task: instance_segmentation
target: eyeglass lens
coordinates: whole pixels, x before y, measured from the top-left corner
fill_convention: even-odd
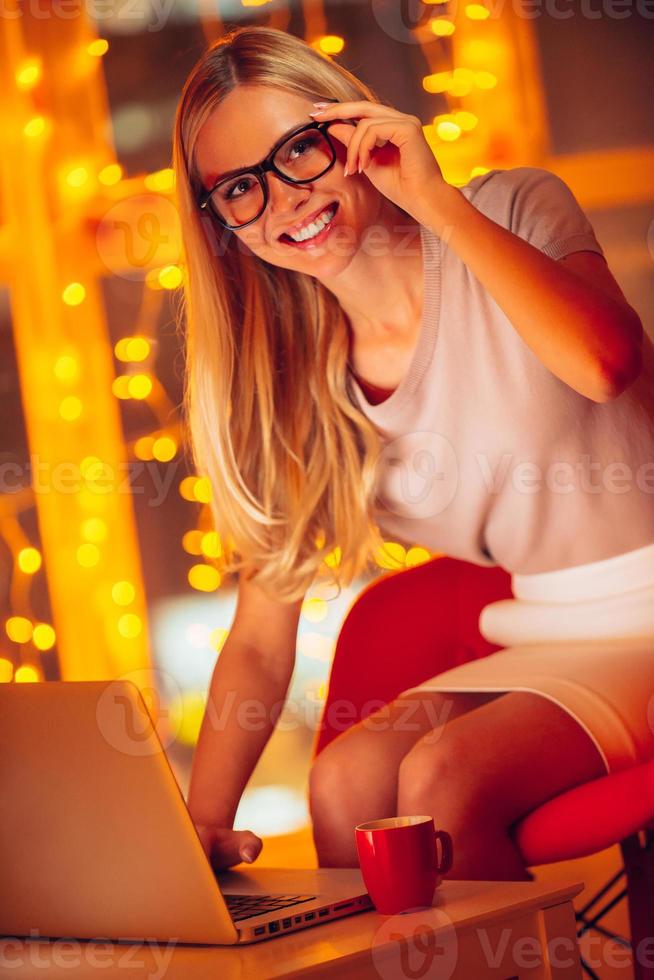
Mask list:
[[[315,129],[304,132],[290,138],[276,152],[273,161],[278,170],[293,180],[311,180],[317,178],[331,166],[334,158],[331,146],[321,131]],[[255,174],[245,172],[224,181],[216,187],[211,198],[211,204],[222,219],[231,225],[241,225],[253,220],[261,214],[264,208],[264,199],[262,187]]]

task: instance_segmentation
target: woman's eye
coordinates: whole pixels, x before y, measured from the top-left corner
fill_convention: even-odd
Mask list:
[[[303,137],[295,142],[292,146],[290,150],[291,153],[298,151],[299,155],[303,155],[301,152],[302,148],[306,147],[310,148],[312,144],[316,141],[310,137]]]
[[[248,178],[242,178],[228,187],[224,193],[225,199],[231,199],[235,196],[242,196],[252,185],[252,180]],[[239,193],[235,195],[235,192],[240,188],[246,188]]]

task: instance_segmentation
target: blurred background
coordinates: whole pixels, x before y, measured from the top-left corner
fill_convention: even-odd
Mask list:
[[[0,18],[0,434],[0,681],[132,678],[149,694],[152,711],[165,718],[166,749],[184,793],[212,669],[233,619],[236,582],[221,572],[221,542],[212,530],[208,504],[210,489],[193,471],[179,425],[184,346],[175,326],[174,303],[183,277],[170,162],[173,115],[185,78],[207,44],[238,24],[268,24],[299,36],[353,72],[402,111],[418,114],[447,181],[459,186],[487,169],[529,165],[545,167],[565,179],[588,214],[618,282],[651,335],[654,330],[654,115],[651,104],[654,10],[636,2],[442,2],[234,0],[155,0],[21,4],[5,0]],[[297,663],[287,706],[241,801],[235,825],[275,838],[307,829],[306,776],[337,634],[349,607],[368,578],[337,596],[319,579],[306,597],[300,622]],[[391,557],[379,555],[378,575],[434,558],[418,541],[412,549],[389,541]]]

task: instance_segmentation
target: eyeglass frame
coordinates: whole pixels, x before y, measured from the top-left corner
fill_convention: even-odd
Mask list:
[[[232,230],[244,228],[258,220],[264,213],[269,201],[268,184],[264,177],[267,172],[272,172],[284,180],[293,184],[304,184],[313,182],[323,176],[334,166],[337,158],[336,148],[326,129],[334,123],[346,123],[357,125],[351,120],[344,120],[337,119],[307,123],[278,141],[267,156],[260,163],[237,172],[229,177],[222,177],[208,190],[204,191],[197,200],[200,209],[206,209],[212,195],[219,185],[227,181],[233,181],[245,174],[254,174],[263,192],[263,207],[257,216],[242,224],[230,225],[220,216],[214,207],[207,212],[214,216],[226,228]],[[273,159],[280,148],[286,143],[307,130],[319,130],[324,137],[332,153],[332,160],[324,170],[314,177],[295,180],[282,172],[275,166]]]

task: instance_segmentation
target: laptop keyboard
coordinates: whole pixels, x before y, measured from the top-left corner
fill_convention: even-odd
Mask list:
[[[265,894],[261,895],[223,894],[229,911],[234,921],[238,921],[250,917],[287,908],[294,905],[311,900],[318,896],[312,895]]]

